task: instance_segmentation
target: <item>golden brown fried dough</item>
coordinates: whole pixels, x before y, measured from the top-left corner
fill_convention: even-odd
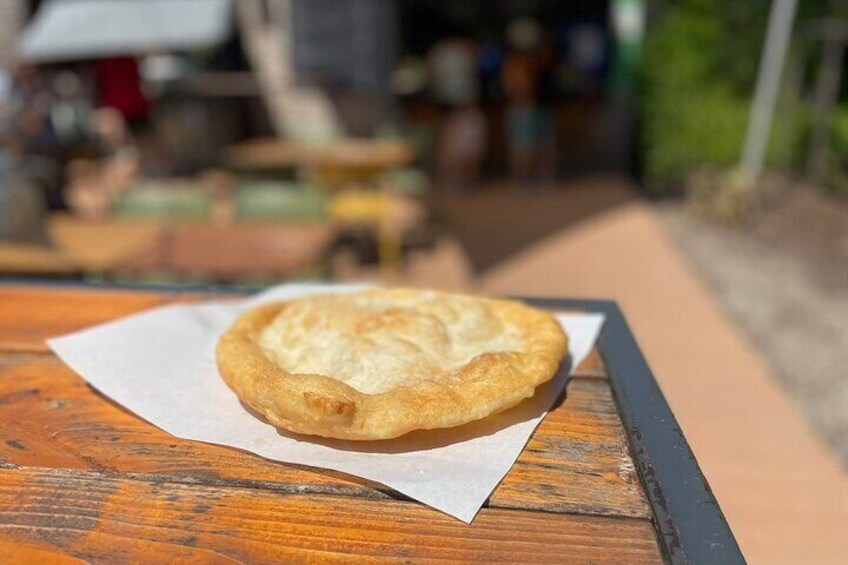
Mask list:
[[[500,412],[533,395],[537,385],[549,380],[556,372],[566,350],[567,337],[553,315],[517,302],[413,289],[378,289],[355,293],[318,295],[260,306],[241,315],[219,341],[216,353],[220,374],[241,399],[276,426],[299,433],[354,440],[392,439],[414,430],[453,427]]]

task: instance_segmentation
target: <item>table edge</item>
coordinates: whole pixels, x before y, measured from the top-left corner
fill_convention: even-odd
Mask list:
[[[605,314],[605,322],[598,341],[600,354],[606,366],[614,399],[618,408],[636,470],[653,513],[659,546],[666,562],[674,564],[701,563],[745,563],[744,557],[717,500],[661,390],[617,302],[609,300],[541,298],[521,297],[525,302],[547,308],[572,308]]]

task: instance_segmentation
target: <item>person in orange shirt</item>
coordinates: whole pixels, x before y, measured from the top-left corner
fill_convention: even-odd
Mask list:
[[[555,169],[554,130],[552,113],[538,102],[542,74],[547,62],[542,44],[541,29],[535,21],[530,19],[520,19],[510,24],[507,34],[511,51],[505,58],[501,73],[501,80],[508,103],[506,115],[506,129],[510,160],[510,168],[513,180],[523,184],[539,177],[552,177]]]

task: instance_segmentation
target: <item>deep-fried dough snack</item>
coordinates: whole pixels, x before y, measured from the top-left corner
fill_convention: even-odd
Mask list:
[[[453,427],[500,412],[533,395],[537,386],[553,377],[566,350],[567,337],[552,315],[518,302],[411,289],[378,289],[355,293],[319,295],[260,306],[243,314],[219,340],[216,353],[220,374],[241,399],[276,426],[299,433],[354,440],[392,439],[414,430]]]

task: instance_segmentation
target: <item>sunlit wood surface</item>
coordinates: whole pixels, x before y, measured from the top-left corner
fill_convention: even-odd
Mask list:
[[[490,562],[531,562],[653,563],[661,561],[649,509],[636,476],[602,362],[596,352],[577,368],[564,400],[544,419],[515,465],[470,526],[372,482],[321,469],[272,462],[238,450],[174,438],[98,394],[43,346],[44,338],[169,302],[202,298],[198,295],[43,287],[0,286],[0,558],[5,562],[57,563],[92,562],[353,562],[357,563],[414,559]]]

